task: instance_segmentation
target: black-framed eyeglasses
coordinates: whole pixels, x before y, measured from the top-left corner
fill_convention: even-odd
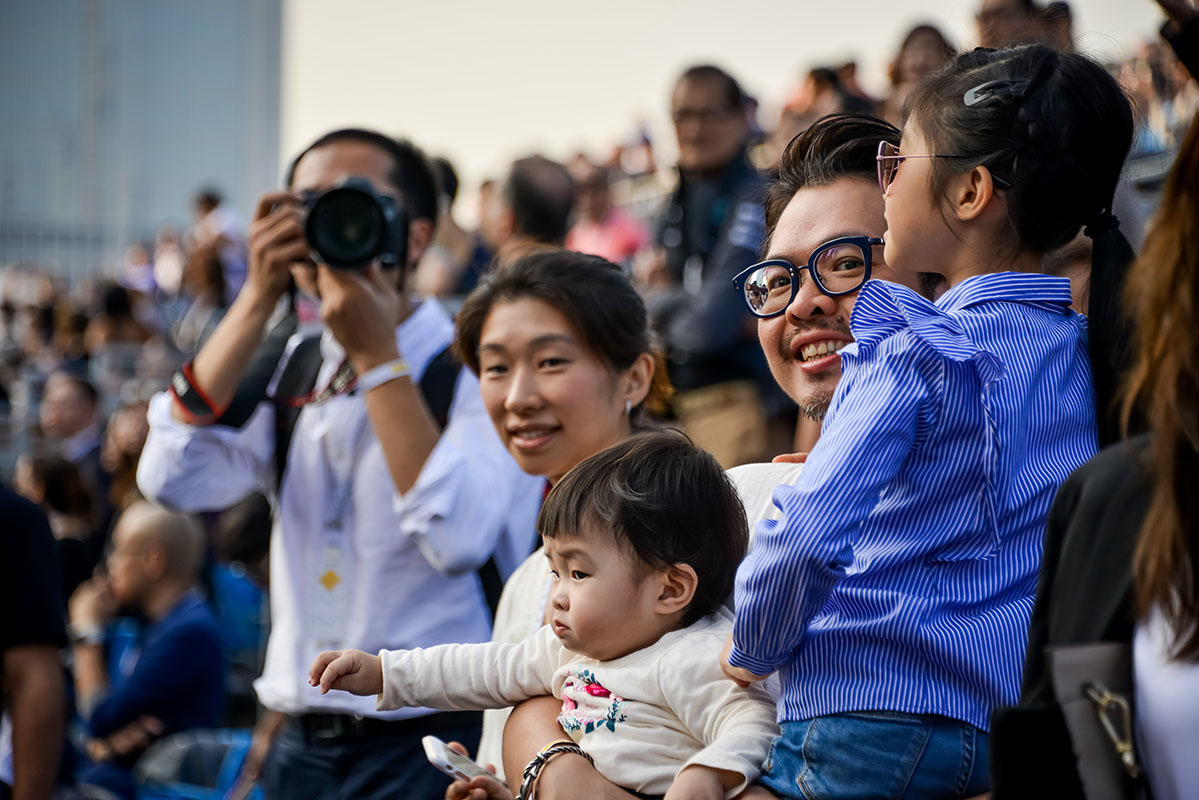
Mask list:
[[[825,295],[836,297],[855,292],[871,277],[872,247],[884,244],[883,239],[864,236],[849,236],[831,240],[820,245],[812,252],[807,264],[797,266],[783,259],[772,259],[753,265],[732,279],[736,290],[741,293],[751,313],[760,318],[770,318],[783,313],[797,295],[803,283],[803,271],[808,270],[817,288]]]

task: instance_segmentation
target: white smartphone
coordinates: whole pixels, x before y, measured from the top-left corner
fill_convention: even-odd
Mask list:
[[[449,749],[445,742],[432,735],[427,735],[422,738],[422,742],[428,761],[444,773],[454,778],[467,781],[476,776],[494,776],[474,761]]]

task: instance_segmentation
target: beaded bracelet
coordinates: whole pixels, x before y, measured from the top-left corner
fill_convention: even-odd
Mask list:
[[[531,800],[533,786],[545,764],[553,757],[562,753],[573,753],[583,757],[594,766],[594,760],[578,744],[569,740],[558,740],[545,746],[524,769],[523,778],[518,795],[515,800]]]

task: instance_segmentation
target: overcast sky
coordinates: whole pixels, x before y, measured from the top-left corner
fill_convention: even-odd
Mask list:
[[[511,158],[537,151],[562,159],[579,150],[599,155],[634,132],[637,118],[646,119],[660,152],[669,157],[673,146],[666,113],[670,88],[678,73],[690,63],[709,62],[725,66],[773,113],[806,68],[856,59],[864,88],[882,94],[886,69],[904,33],[914,24],[930,20],[962,47],[975,45],[974,0],[599,0],[585,3],[568,0],[503,0],[496,2],[457,0],[284,0],[282,154],[287,157],[323,131],[346,125],[364,125],[408,136],[431,153],[450,157],[468,185],[500,170]],[[1070,0],[1081,47],[1098,57],[1122,57],[1155,32],[1163,18],[1153,0]]]

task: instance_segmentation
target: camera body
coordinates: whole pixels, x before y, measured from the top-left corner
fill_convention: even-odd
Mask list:
[[[377,257],[384,268],[396,268],[405,265],[407,257],[408,224],[406,215],[397,198],[378,193],[367,179],[351,175],[332,188],[322,191],[307,191],[303,195],[306,212],[304,230],[313,260],[343,270],[362,270]]]

